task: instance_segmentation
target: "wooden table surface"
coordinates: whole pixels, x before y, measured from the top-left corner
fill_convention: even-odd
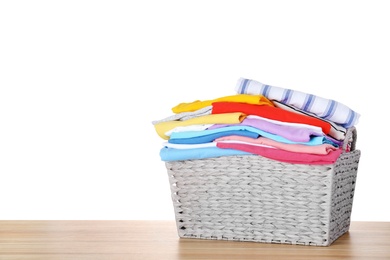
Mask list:
[[[295,259],[303,260],[308,259],[362,259],[366,260],[377,259],[390,259],[390,222],[352,222],[350,230],[328,247],[272,244],[249,242],[241,242],[187,239],[179,239],[174,221],[137,221],[133,220],[125,221],[80,221],[76,220],[68,221],[0,221],[0,260],[27,259],[51,260],[60,259],[70,259],[74,260],[85,259],[108,259],[112,260],[121,259],[137,260],[142,259],[152,260],[201,259]]]

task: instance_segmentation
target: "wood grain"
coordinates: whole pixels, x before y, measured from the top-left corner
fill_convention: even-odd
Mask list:
[[[174,221],[141,221],[136,220],[122,221],[58,221],[0,221],[0,260],[29,259],[51,260],[62,259],[129,259],[133,260],[144,259],[150,260],[201,259],[295,259],[303,260],[308,259],[390,259],[390,222],[352,222],[350,231],[341,237],[329,247],[322,247],[270,244],[247,242],[218,241],[191,239],[179,239]]]

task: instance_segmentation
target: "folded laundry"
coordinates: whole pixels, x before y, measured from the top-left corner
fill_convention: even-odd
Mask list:
[[[182,121],[201,116],[211,114],[212,106],[208,106],[197,110],[188,112],[184,112],[178,113],[162,119],[152,121],[153,126],[154,125],[158,123],[170,121],[178,121],[176,120]]]
[[[217,157],[225,156],[244,155],[252,155],[250,153],[243,151],[232,149],[223,149],[216,147],[210,147],[190,149],[178,149],[164,147],[160,149],[160,156],[162,161],[167,161],[188,160],[201,159]]]
[[[347,130],[346,128],[331,121],[326,119],[321,118],[316,115],[312,113],[301,110],[290,105],[285,104],[281,102],[273,100],[273,104],[274,103],[276,107],[282,108],[282,109],[294,112],[298,114],[306,115],[307,116],[316,118],[327,122],[331,125],[330,130],[328,134],[334,138],[338,140],[344,140]]]
[[[242,122],[237,124],[240,125],[251,126],[272,134],[278,135],[295,142],[309,142],[312,136],[324,136],[324,134],[318,126],[316,129],[307,125],[302,124],[296,125],[292,125],[276,123],[274,120],[267,120],[260,117],[256,118],[252,117],[246,117]],[[225,124],[214,124],[206,129],[210,130],[228,126],[230,126]]]
[[[236,95],[226,96],[210,100],[206,100],[202,101],[198,100],[188,103],[181,103],[171,109],[174,113],[189,112],[198,110],[205,107],[209,106],[214,102],[222,101],[231,102],[237,102],[251,104],[263,105],[270,106],[274,106],[274,105],[270,100],[261,95],[238,94],[237,94]]]
[[[312,154],[304,153],[300,153],[271,148],[260,146],[247,144],[235,143],[221,142],[217,142],[217,147],[221,148],[234,149],[243,151],[254,154],[257,154],[267,158],[280,161],[289,163],[304,164],[322,165],[323,164],[331,164],[335,162],[342,152],[342,149],[340,148],[325,155]]]
[[[165,133],[166,136],[172,136],[170,135],[174,132],[180,132],[197,131],[201,131],[209,129],[210,127],[214,125],[215,124],[196,124],[198,125],[180,126],[176,127],[166,132]]]
[[[200,143],[190,144],[179,144],[167,142],[163,142],[163,147],[179,149],[188,149],[203,148],[212,147],[216,147],[217,143],[215,142]]]
[[[242,125],[229,125],[224,127],[208,130],[200,131],[196,131],[176,132],[172,133],[168,142],[181,143],[187,143],[190,139],[192,144],[195,140],[199,141],[202,140],[207,141],[205,140],[211,141],[219,137],[232,135],[236,132],[242,136],[249,136],[251,132],[255,136],[251,138],[256,138],[259,136],[266,137],[273,140],[284,143],[291,144],[318,145],[325,143],[329,143],[338,148],[338,144],[329,139],[324,136],[312,136],[309,141],[305,142],[295,142],[285,138],[282,136],[264,131],[258,128],[252,126]]]
[[[237,94],[206,100],[197,100],[187,103],[180,103],[172,108],[173,115],[152,122],[157,133],[165,141],[160,152],[160,157],[164,161],[204,159],[214,157],[238,155],[260,156],[279,161],[297,164],[333,164],[342,153],[353,150],[353,137],[349,128],[357,124],[360,115],[346,106],[338,102],[297,91],[266,85],[250,79],[240,78],[236,85]]]
[[[359,114],[345,105],[337,101],[298,91],[264,84],[258,81],[241,77],[237,82],[235,88],[236,92],[242,94],[263,95],[271,100],[276,100],[286,104],[291,105],[304,111],[310,112],[315,114],[322,118],[327,119],[341,125],[346,128],[348,128],[357,124],[360,116]]]
[[[326,143],[317,145],[292,144],[288,144],[276,141],[265,137],[251,138],[240,136],[224,136],[226,137],[221,137],[214,140],[214,142],[220,142],[241,143],[245,143],[251,145],[255,145],[266,146],[275,148],[288,151],[300,153],[317,154],[326,154],[337,149],[334,145]]]
[[[255,138],[259,137],[259,134],[255,132],[242,129],[235,129],[227,130],[229,129],[224,129],[224,131],[204,131],[188,132],[176,133],[172,133],[170,139],[167,141],[170,143],[185,144],[189,144],[204,143],[211,142],[217,138],[229,135],[234,135],[245,136],[253,138]]]
[[[208,124],[223,123],[221,124],[237,123],[241,122],[246,116],[245,114],[238,112],[234,113],[225,113],[217,115],[213,115],[213,114],[201,116],[190,119],[183,121],[175,121],[177,120],[170,121],[166,121],[155,124],[154,126],[157,133],[160,137],[166,140],[170,137],[164,134],[177,126],[185,126],[201,124]]]
[[[221,114],[235,112],[239,112],[243,113],[247,115],[255,115],[275,120],[294,123],[300,123],[312,125],[320,127],[325,134],[329,133],[331,126],[328,122],[304,115],[299,114],[276,107],[248,104],[233,102],[213,102],[212,114]]]

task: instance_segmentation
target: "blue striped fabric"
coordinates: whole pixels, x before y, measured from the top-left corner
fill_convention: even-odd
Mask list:
[[[243,94],[262,95],[271,100],[275,100],[283,103],[314,114],[321,118],[328,120],[347,128],[351,127],[357,124],[361,115],[345,105],[339,102],[314,95],[290,89],[289,89],[267,85],[257,81],[245,78],[240,78],[237,83],[235,89],[238,94]]]

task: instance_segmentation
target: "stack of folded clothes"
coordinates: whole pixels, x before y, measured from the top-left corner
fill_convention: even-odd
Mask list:
[[[165,140],[160,151],[161,161],[191,160],[234,155],[256,155],[284,162],[302,164],[333,164],[343,151],[342,145],[353,140],[345,140],[347,129],[355,126],[358,122],[360,115],[348,107],[336,101],[289,89],[266,85],[254,80],[244,78],[240,78],[237,82],[234,95],[207,100],[198,100],[188,103],[180,103],[172,108],[173,115],[152,122],[158,135]]]

